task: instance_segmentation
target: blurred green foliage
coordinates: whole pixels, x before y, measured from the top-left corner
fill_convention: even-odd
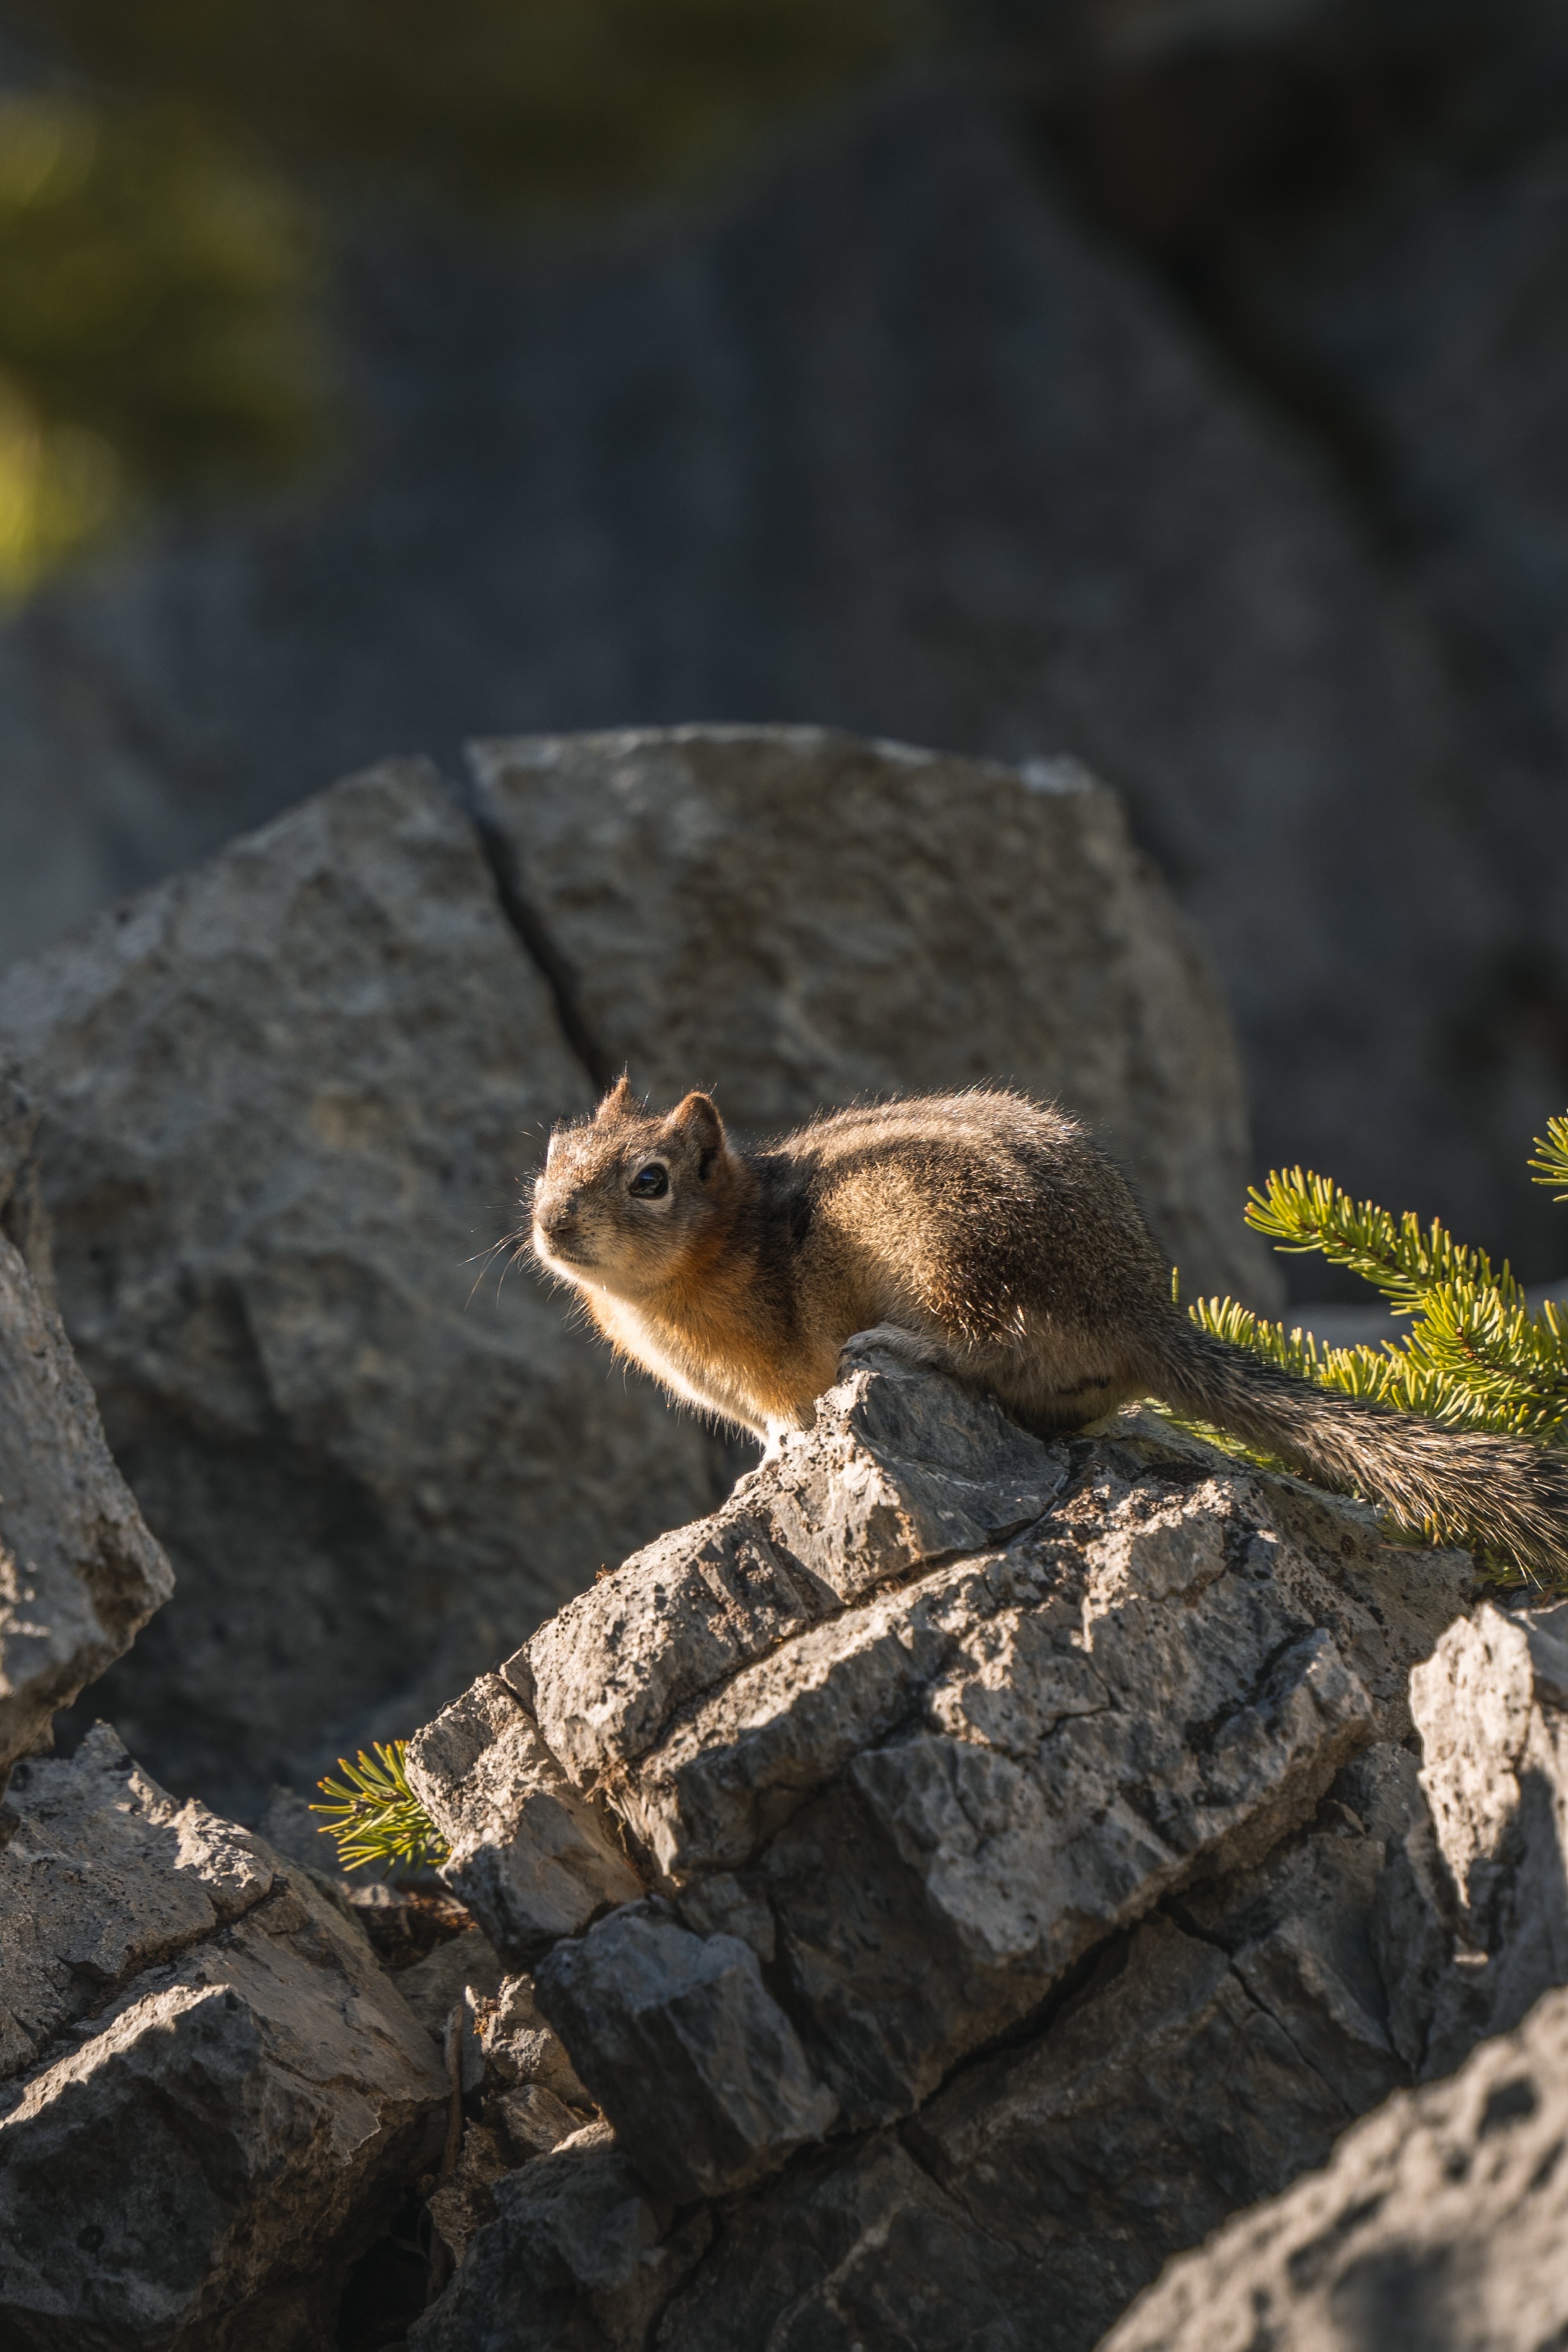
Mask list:
[[[843,89],[895,58],[921,31],[921,0],[30,0],[32,18],[107,87],[182,100],[254,140],[335,171],[369,165],[481,204],[597,205],[685,184],[736,160],[777,121]],[[9,0],[14,22],[30,1]]]
[[[1322,1388],[1444,1423],[1561,1446],[1568,1440],[1568,1307],[1549,1298],[1533,1310],[1506,1262],[1495,1268],[1485,1253],[1458,1242],[1436,1218],[1425,1226],[1412,1211],[1396,1217],[1371,1202],[1354,1200],[1333,1180],[1300,1168],[1270,1173],[1263,1189],[1251,1188],[1245,1213],[1248,1223],[1288,1254],[1321,1253],[1329,1263],[1350,1269],[1381,1292],[1392,1313],[1410,1320],[1409,1330],[1377,1346],[1321,1347],[1312,1332],[1267,1321],[1233,1298],[1202,1298],[1188,1308],[1191,1319],[1216,1337]],[[1558,1187],[1557,1201],[1568,1201],[1568,1113],[1552,1119],[1529,1164],[1535,1182]],[[1484,1549],[1486,1536],[1458,1517],[1436,1516],[1406,1530],[1434,1542],[1459,1542]],[[1279,1468],[1291,1466],[1207,1424],[1182,1423],[1221,1448]],[[1542,1580],[1528,1563],[1490,1555],[1489,1571],[1502,1583]],[[1557,1573],[1553,1588],[1568,1589],[1568,1576]]]
[[[325,343],[308,303],[319,274],[319,243],[308,212],[285,186],[183,118],[140,110],[107,111],[78,100],[33,96],[0,100],[0,589],[13,592],[120,520],[146,495],[277,478],[293,468],[319,437],[328,404]]]
[[[326,304],[336,210],[353,189],[392,184],[490,214],[599,209],[696,185],[747,156],[775,125],[856,85],[924,37],[922,0],[0,0],[0,25],[33,46],[44,88],[0,99],[0,596],[18,594],[49,568],[160,499],[278,480],[329,441],[334,410]]]
[[[75,99],[32,95],[0,99],[0,594],[15,595],[56,563],[127,519],[151,496],[274,480],[292,470],[322,438],[330,404],[327,343],[311,302],[321,276],[321,241],[308,208],[278,180],[188,119],[162,110],[106,109]]]

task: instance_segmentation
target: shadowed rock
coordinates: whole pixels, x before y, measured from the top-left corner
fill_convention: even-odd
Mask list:
[[[109,1453],[93,1396],[55,1314],[39,1292],[17,1247],[0,1231],[0,1791],[14,1759],[49,1743],[52,1717],[121,1654],[174,1588],[172,1571]]]
[[[1345,2136],[1328,2166],[1261,2209],[1237,2218],[1209,2245],[1179,2260],[1105,2338],[1101,2352],[1249,2352],[1265,2341],[1273,2352],[1363,2352],[1363,2347],[1486,2347],[1486,2352],[1545,2352],[1568,2332],[1568,1991],[1547,1993],[1517,2030],[1484,2043],[1451,2080],[1396,2097]]]
[[[104,1725],[68,1760],[37,1759],[18,1767],[6,1806],[0,1895],[0,2339],[38,2347],[92,2346],[99,2352],[258,2352],[324,2340],[348,2265],[374,2236],[421,2161],[439,2143],[445,2082],[434,2049],[353,1926],[258,1840],[191,1801],[180,1807],[141,1772]]]
[[[1385,1975],[1396,1989],[1393,2023],[1401,2052],[1413,2069],[1428,2078],[1452,2071],[1479,2039],[1516,2026],[1544,1990],[1568,1982],[1568,1604],[1505,1614],[1489,1602],[1448,1632],[1431,1659],[1411,1675],[1413,1709],[1424,1752],[1421,1782],[1427,1803],[1392,1858],[1378,1896],[1377,1933]]]

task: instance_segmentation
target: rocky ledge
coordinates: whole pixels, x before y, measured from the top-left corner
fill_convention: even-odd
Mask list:
[[[1414,2340],[1536,2348],[1568,2321],[1560,2243],[1560,1997],[1568,1971],[1568,1612],[1478,1601],[1468,1556],[1389,1544],[1370,1507],[1240,1464],[1137,1412],[1055,1444],[1025,1434],[986,1401],[868,1348],[851,1352],[815,1418],[708,1516],[658,1539],[580,1594],[410,1743],[409,1776],[448,1842],[448,1898],[372,1889],[355,1905],[309,1864],[319,1844],[297,1800],[278,1796],[261,1836],[164,1794],[105,1725],[69,1755],[24,1758],[0,1811],[0,2344],[50,2352],[1037,2352],[1252,2350],[1260,2311],[1281,2347],[1352,2347],[1404,2281],[1462,2329]],[[152,1606],[160,1568],[24,1273],[12,1276],[46,1343],[9,1359],[26,1412],[55,1397],[62,1451],[99,1497],[96,1551],[70,1479],[57,1496],[61,1562],[139,1561]],[[58,1703],[60,1644],[39,1641],[14,1681],[18,1716]],[[416,1912],[449,1938],[408,1962]]]
[[[665,2352],[984,2346],[994,2352],[1088,2352],[1172,2254],[1324,2160],[1355,2118],[1518,2020],[1567,1969],[1558,1825],[1568,1790],[1568,1677],[1556,1612],[1466,1612],[1470,1560],[1385,1543],[1372,1510],[1213,1454],[1153,1417],[1129,1413],[1069,1444],[1040,1444],[945,1380],[869,1352],[851,1358],[816,1419],[716,1512],[606,1573],[412,1744],[410,1776],[452,1844],[445,1870],[606,2121],[476,2180],[453,2282],[410,2335],[418,2352],[651,2346]],[[472,2134],[499,2092],[476,2055]]]

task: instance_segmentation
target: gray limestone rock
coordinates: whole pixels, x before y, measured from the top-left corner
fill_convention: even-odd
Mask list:
[[[727,1935],[694,1936],[660,1902],[622,1906],[582,1937],[559,1942],[536,1972],[536,1997],[625,2147],[659,2194],[678,2205],[746,2186],[802,2145],[824,2138],[836,2120],[838,2104],[810,2069],[792,2023],[763,1984],[756,1954],[747,1944]]]
[[[558,1771],[598,1822],[615,1817],[653,1884],[678,1896],[678,1918],[615,1907],[587,1896],[536,1970],[542,2002],[580,2076],[615,2120],[622,2147],[657,2184],[670,2181],[704,2131],[653,2088],[675,2067],[756,2087],[766,2068],[690,1986],[755,1981],[798,2032],[807,2067],[836,2100],[840,2131],[893,2121],[923,2105],[959,2059],[1035,2012],[1092,1951],[1181,1889],[1264,1863],[1358,1751],[1406,1732],[1405,1680],[1463,1602],[1469,1559],[1381,1545],[1373,1513],[1229,1461],[1152,1419],[1129,1413],[1067,1447],[1035,1447],[1029,1524],[998,1541],[976,1512],[958,1558],[908,1539],[890,1549],[874,1516],[845,1509],[838,1552],[794,1553],[781,1497],[820,1496],[794,1527],[820,1529],[834,1484],[867,1491],[865,1430],[898,1424],[901,1446],[873,1465],[877,1490],[896,1496],[908,1467],[947,1449],[967,1402],[943,1376],[889,1363],[873,1350],[822,1400],[814,1430],[792,1438],[716,1518],[680,1531],[596,1584],[455,1709],[512,1727],[468,1749],[455,1738],[433,1805],[444,1825],[495,1820],[463,1849],[465,1874],[508,1871],[547,1900],[553,1881],[516,1827]],[[1208,1933],[1232,1951],[1237,1999],[1312,2005],[1322,2094],[1345,2120],[1401,2076],[1364,1926],[1343,1949],[1290,1874],[1267,1921]],[[1409,1776],[1392,1767],[1349,1806],[1354,1852],[1313,1866],[1358,1918],[1369,1906],[1387,1841],[1407,1825]],[[706,2174],[707,2194],[771,2160],[765,2134],[751,2152],[731,2141]],[[635,1961],[648,1937],[681,1959],[665,1976]],[[526,1743],[527,1765],[508,1766],[502,1739]]]
[[[1405,1748],[1380,1743],[1354,1760],[1337,1779],[1309,1837],[1288,1841],[1249,1872],[1193,1887],[1172,1906],[1185,1927],[1225,1949],[1250,1998],[1285,2022],[1301,2059],[1343,2103],[1346,2115],[1362,2114],[1408,2075],[1390,2020],[1394,1992],[1380,1967],[1373,1936],[1376,1902],[1389,1845],[1404,1836],[1421,1811],[1416,1760]]]
[[[1373,1734],[1366,1696],[1321,1634],[1287,1643],[1278,1663],[1220,1706],[1213,1759],[1177,1753],[1186,1704],[1210,1680],[1198,1673],[1144,1684],[1152,1717],[1110,1704],[1103,1715],[1069,1717],[1028,1766],[977,1741],[925,1733],[858,1757],[838,1787],[791,1822],[769,1846],[763,1867],[797,2011],[808,2019],[806,2046],[853,2124],[890,2119],[915,2107],[964,2053],[1024,2017],[1092,1945],[1139,1916],[1200,1866],[1219,1867],[1228,1852],[1257,1853],[1310,1809],[1342,1761]],[[1228,1630],[1200,1623],[1194,1646]],[[1168,1720],[1176,1735],[1162,1755],[1159,1731]]]
[[[1420,1778],[1427,1804],[1393,1855],[1378,1897],[1377,1931],[1384,1974],[1398,1990],[1395,2015],[1398,2042],[1410,2065],[1427,2077],[1451,2072],[1479,2039],[1514,2027],[1545,1990],[1568,1981],[1568,1604],[1505,1613],[1489,1602],[1452,1627],[1411,1678],[1412,1705],[1424,1758]]]
[[[889,1086],[913,1093],[1006,1079],[1078,1110],[1136,1173],[1155,1226],[1195,1287],[1266,1297],[1276,1280],[1237,1216],[1247,1165],[1240,1085],[1225,1012],[1200,942],[1129,840],[1120,801],[1069,761],[1034,779],[1005,767],[806,729],[697,729],[487,741],[472,751],[485,816],[510,850],[525,901],[540,911],[587,1030],[606,1061],[663,1101],[703,1082],[742,1132],[770,1133]]]
[[[251,1834],[165,1795],[101,1726],[69,1759],[35,1759],[17,1768],[7,1801],[0,1880],[0,2340],[46,2352],[277,2352],[322,2339],[349,2263],[376,2234],[411,2173],[439,2141],[445,2084],[434,2048],[356,1932],[313,1887]]]
[[[1206,2246],[1177,2260],[1105,2337],[1101,2352],[1361,2352],[1371,2346],[1494,2352],[1547,2352],[1568,2338],[1568,1991],[1548,1992],[1517,2029],[1483,2043],[1451,2079],[1396,2096],[1343,2137],[1329,2164],[1256,2210],[1238,2216]]]
[[[659,2310],[701,2254],[714,2230],[706,2208],[679,2222],[668,2203],[660,2203],[602,2128],[528,2164],[493,2185],[497,2220],[476,2238],[450,2288],[410,2332],[411,2352],[643,2352]]]
[[[477,2023],[487,2074],[506,2086],[537,2086],[574,2105],[586,2107],[591,2104],[588,2092],[574,2071],[559,2040],[538,2009],[531,1979],[526,1976],[504,1977],[493,2001],[477,2003]]]
[[[125,1474],[181,1579],[173,1612],[118,1671],[99,1702],[172,1784],[253,1811],[274,1777],[308,1788],[344,1747],[410,1730],[608,1557],[713,1504],[728,1485],[727,1458],[695,1423],[673,1419],[648,1383],[613,1381],[552,1299],[527,1278],[474,1295],[478,1261],[516,1220],[517,1192],[544,1127],[590,1104],[593,1088],[560,1037],[551,997],[504,919],[472,827],[427,763],[388,764],[337,786],[0,982],[0,1041],[19,1058],[40,1114],[37,1138],[62,1311]]]
[[[582,2116],[540,2082],[524,2082],[497,2096],[496,2107],[516,2160],[526,2160],[531,2156],[549,2153],[582,2126]]]
[[[819,1402],[812,1429],[786,1435],[779,1455],[740,1482],[728,1506],[705,1523],[667,1535],[588,1589],[539,1630],[507,1673],[525,1672],[541,1731],[571,1772],[589,1778],[645,1753],[679,1706],[771,1651],[782,1638],[934,1560],[1003,1539],[1042,1516],[1065,1480],[1067,1454],[1018,1430],[995,1405],[945,1382],[938,1387],[877,1350],[846,1354],[843,1377]]]
[[[609,1906],[635,1899],[643,1890],[641,1879],[609,1836],[590,1799],[574,1787],[540,1738],[537,1725],[500,1676],[486,1675],[410,1742],[404,1760],[411,1786],[447,1839],[450,1851],[441,1874],[479,1919],[497,1950],[509,1960],[526,1962],[560,1936],[582,1927]]]
[[[1103,1947],[1067,1998],[1002,2047],[963,2066],[903,2126],[835,2140],[712,2211],[722,2226],[684,2287],[668,2279],[653,2339],[661,2352],[722,2352],[768,2343],[793,2352],[985,2346],[988,2352],[1087,2352],[1170,2256],[1331,2154],[1336,2137],[1403,2074],[1386,2042],[1386,2004],[1369,1950],[1370,1902],[1387,1839],[1403,1832],[1416,1797],[1414,1758],[1385,1742],[1365,1751],[1342,1771],[1312,1822],[1253,1867],[1204,1882]],[[538,2256],[527,2223],[498,2224],[471,2243],[472,2263],[441,2309],[444,2352],[496,2345]],[[586,2294],[556,2315],[562,2343],[598,2346]],[[745,1916],[732,1896],[720,1915]]]
[[[110,1726],[99,1725],[69,1759],[37,1758],[18,1769],[5,1811],[5,1843],[0,1845],[0,1913],[6,1924],[0,1962],[0,2067],[9,2075],[28,2065],[78,2020],[91,2014],[126,1980],[231,1923],[272,1893],[279,1879],[279,1861],[251,1834],[219,1819],[194,1800],[179,1806],[136,1766]]]
[[[1301,1557],[1269,1486],[1229,1468],[1196,1484],[1180,1477],[1186,1460],[1154,1435],[1103,1449],[1065,1508],[1005,1550],[931,1573],[790,1640],[684,1712],[664,1740],[618,1778],[613,1800],[675,1879],[739,1867],[766,1904],[806,2047],[853,2122],[907,2113],[962,2053],[1027,2013],[1084,1951],[1192,1875],[1260,1855],[1311,1809],[1343,1762],[1400,1711],[1382,1714],[1330,1633],[1301,1606],[1301,1583],[1344,1567],[1343,1556]],[[1455,1604],[1455,1580],[1439,1570],[1427,1597],[1427,1647]],[[1341,1628],[1374,1620],[1376,1602],[1342,1582],[1335,1594]]]
[[[848,2352],[858,2343],[917,2347],[981,2344],[994,2352],[1085,2352],[1172,2252],[1195,2242],[1242,2202],[1288,2182],[1303,2163],[1322,2159],[1352,2114],[1298,2053],[1291,2010],[1281,2018],[1254,2000],[1222,1951],[1157,1916],[1112,1949],[1078,2000],[1044,2032],[964,2071],[908,2125],[821,2152],[728,2211],[723,2238],[663,2318],[660,2352],[727,2352],[731,2346],[769,2343]]]
[[[455,2004],[469,1992],[476,2002],[496,1999],[505,1973],[499,1957],[482,1930],[471,1929],[441,1941],[422,1958],[394,1973],[398,1991],[435,2042],[442,2042],[445,2021]]]
[[[97,1406],[58,1320],[36,1284],[18,1247],[0,1230],[0,1791],[13,1760],[50,1742],[52,1717],[121,1654],[173,1590],[173,1578],[106,1444]],[[5,1205],[5,1170],[0,1166],[0,1211]]]

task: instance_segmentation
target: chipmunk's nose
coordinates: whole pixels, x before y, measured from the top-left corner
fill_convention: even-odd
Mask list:
[[[565,1253],[579,1230],[576,1212],[569,1205],[564,1205],[536,1215],[536,1223],[542,1236],[552,1250]]]

